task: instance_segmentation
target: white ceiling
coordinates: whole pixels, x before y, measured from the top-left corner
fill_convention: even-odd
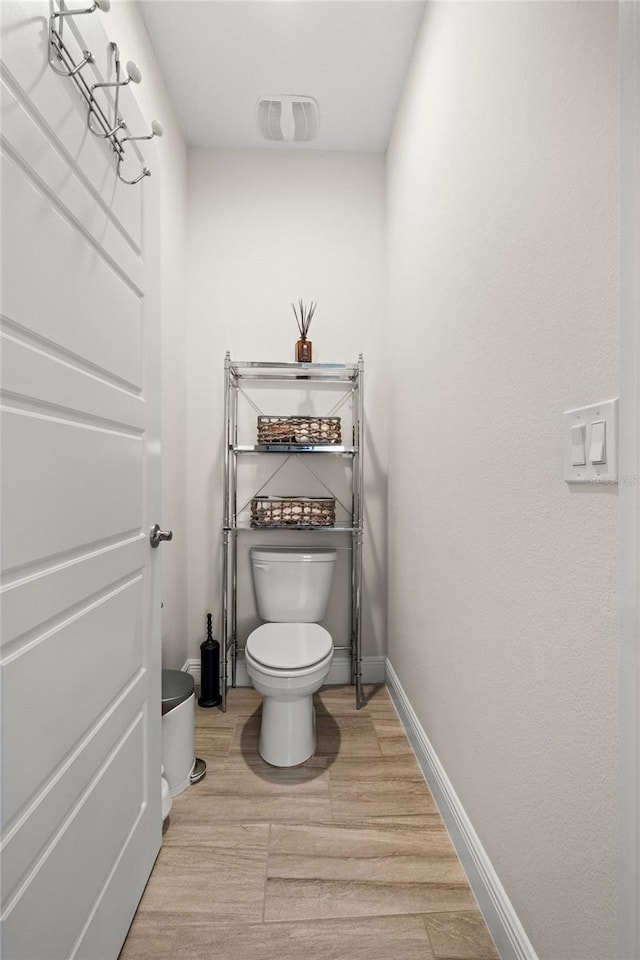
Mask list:
[[[399,97],[424,8],[424,0],[142,0],[143,16],[189,145],[208,147],[259,147],[382,152],[386,149]],[[275,143],[262,139],[256,121],[257,99],[278,94],[309,95],[319,102],[320,126],[318,138],[310,143]]]

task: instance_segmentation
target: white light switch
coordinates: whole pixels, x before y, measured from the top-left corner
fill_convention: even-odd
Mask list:
[[[564,412],[564,478],[567,483],[600,484],[618,484],[617,445],[617,398]]]
[[[606,421],[600,420],[591,423],[591,435],[589,455],[589,459],[592,464],[602,464],[606,463]]]
[[[572,464],[575,466],[586,464],[586,424],[582,423],[571,426],[571,446]]]

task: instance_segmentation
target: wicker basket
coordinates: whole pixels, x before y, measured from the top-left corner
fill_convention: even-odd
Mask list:
[[[341,445],[341,421],[339,417],[292,416],[288,417],[258,416],[258,443],[267,445],[280,444],[315,445]]]
[[[285,497],[275,497],[262,496],[251,499],[251,527],[304,527],[333,526],[335,522],[335,500],[331,498]]]

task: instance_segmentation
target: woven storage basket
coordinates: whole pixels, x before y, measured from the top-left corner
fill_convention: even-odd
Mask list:
[[[256,497],[251,500],[251,527],[302,527],[333,526],[335,521],[335,500],[331,498],[285,497],[265,497]]]
[[[339,417],[322,417],[300,416],[279,417],[271,416],[258,416],[258,444],[265,444],[336,445],[341,445],[341,421]]]

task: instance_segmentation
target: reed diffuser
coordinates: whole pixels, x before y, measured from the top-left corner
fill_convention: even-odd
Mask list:
[[[311,301],[308,307],[300,299],[297,305],[291,304],[297,323],[300,335],[296,345],[296,362],[312,362],[312,342],[306,338],[317,304]]]

